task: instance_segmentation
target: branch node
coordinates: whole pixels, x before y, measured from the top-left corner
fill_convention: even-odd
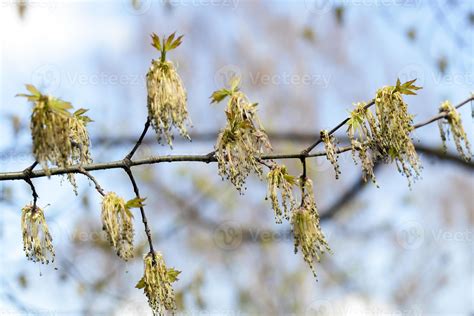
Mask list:
[[[132,163],[131,159],[127,156],[122,160],[123,166],[124,164],[124,169],[125,169],[129,170],[132,165]]]
[[[216,151],[214,149],[213,151],[207,154],[206,157],[205,163],[209,164],[215,157],[215,155]]]

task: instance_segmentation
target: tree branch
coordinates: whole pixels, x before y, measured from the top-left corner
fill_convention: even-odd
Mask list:
[[[206,154],[204,155],[176,155],[154,156],[136,160],[129,160],[129,167],[141,165],[146,165],[165,162],[201,162],[208,163],[217,161],[214,155]],[[81,165],[87,171],[114,169],[124,169],[128,163],[126,159],[123,160],[100,163],[96,163]],[[311,154],[307,154],[302,153],[280,154],[265,155],[259,158],[264,160],[297,159],[323,156],[327,155],[325,151],[321,151]],[[74,165],[66,168],[53,168],[49,170],[49,175],[61,175],[71,173],[80,173],[81,166]],[[24,172],[5,172],[0,174],[0,181],[13,180],[26,180]],[[447,113],[442,112],[424,122],[413,125],[415,129],[420,128],[438,120],[446,117]],[[32,171],[30,178],[35,178],[48,176],[43,169],[36,171]],[[471,97],[457,105],[456,109],[461,107],[469,102],[474,100],[474,96]],[[352,150],[350,146],[338,148],[337,152],[341,153]],[[333,133],[346,123],[341,123],[330,131]],[[321,143],[320,138],[319,140],[307,148],[314,148],[316,143]],[[466,165],[473,166],[473,162],[467,162]],[[139,139],[142,143],[145,134]],[[132,155],[136,150],[135,146],[135,151],[131,151]],[[347,123],[347,120],[342,121]]]

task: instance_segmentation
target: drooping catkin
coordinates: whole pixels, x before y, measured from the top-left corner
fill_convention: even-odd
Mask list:
[[[300,183],[302,191],[302,201],[301,205],[293,210],[291,216],[291,221],[294,238],[294,250],[296,254],[299,249],[302,252],[304,260],[307,262],[315,277],[317,277],[315,266],[315,262],[319,262],[323,253],[328,252],[332,252],[320,226],[320,218],[313,195],[313,187],[311,179],[300,179]]]
[[[329,135],[329,132],[326,130],[322,130],[320,134],[322,140],[324,144],[327,158],[333,166],[335,173],[336,180],[337,179],[339,179],[339,175],[341,174],[340,168],[338,162],[338,158],[339,154],[337,152],[337,146],[335,137],[333,135]]]
[[[290,212],[294,207],[296,202],[293,193],[293,187],[296,183],[296,179],[288,173],[286,166],[274,164],[267,175],[267,196],[270,200],[275,214],[275,219],[277,223],[281,223],[283,218],[290,220]]]
[[[55,252],[52,243],[52,237],[50,233],[45,219],[43,210],[37,206],[31,204],[26,206],[22,209],[21,224],[23,240],[24,250],[27,257],[30,260],[47,264],[54,261]]]
[[[351,144],[352,157],[355,164],[360,164],[362,169],[362,173],[364,181],[371,179],[374,184],[377,184],[374,172],[374,162],[375,158],[371,151],[370,145],[372,144],[372,136],[371,129],[375,129],[375,119],[371,112],[367,107],[366,103],[355,103],[355,109],[350,112],[350,117],[348,123],[347,134],[350,140]]]
[[[187,95],[182,81],[173,62],[166,60],[166,53],[180,45],[182,40],[182,35],[175,39],[174,33],[167,37],[163,37],[162,43],[156,34],[152,34],[152,45],[161,52],[161,58],[153,60],[146,76],[148,96],[147,98],[148,116],[155,131],[159,142],[164,138],[171,148],[173,139],[172,128],[177,128],[182,137],[190,139],[187,131],[186,126],[191,124],[187,108]]]
[[[122,198],[113,192],[109,192],[102,198],[102,205],[101,218],[103,230],[106,232],[107,238],[119,257],[127,261],[133,257],[133,247],[134,231],[132,208],[140,207],[145,199],[136,198],[127,202]]]
[[[73,108],[70,103],[54,97],[41,94],[33,85],[26,85],[27,89],[31,94],[19,94],[18,96],[26,97],[33,105],[30,125],[31,129],[33,148],[33,154],[36,160],[42,167],[49,176],[49,171],[50,165],[65,168],[75,164],[87,164],[92,162],[89,148],[90,146],[90,141],[86,126],[89,122],[93,121],[89,117],[84,115],[87,111],[86,109],[80,109],[72,113],[69,111]],[[74,187],[76,192],[77,187],[73,173],[67,175],[68,179]]]
[[[178,276],[180,272],[172,268],[167,268],[161,252],[156,252],[152,253],[148,253],[144,258],[144,274],[135,287],[143,290],[148,299],[149,304],[153,312],[153,315],[163,315],[167,312],[174,312],[176,309],[176,300],[174,290],[172,286],[172,283],[178,280]]]
[[[353,157],[356,162],[356,151],[363,168],[364,180],[370,177],[375,184],[375,177],[373,173],[373,167],[377,161],[390,162],[395,162],[399,172],[407,177],[409,184],[418,177],[421,171],[421,163],[410,135],[413,130],[413,116],[408,111],[408,106],[403,99],[402,95],[414,95],[416,90],[422,89],[414,85],[415,80],[409,81],[402,84],[398,79],[396,86],[387,86],[378,90],[374,99],[375,107],[375,116],[365,103],[357,103],[348,121],[348,135],[351,141]]]
[[[271,145],[266,133],[261,124],[257,115],[257,103],[251,103],[245,94],[239,91],[240,78],[233,78],[231,82],[231,90],[223,89],[214,92],[211,97],[212,103],[221,101],[227,97],[229,98],[225,112],[227,120],[225,128],[219,133],[215,149],[215,155],[217,159],[219,175],[230,180],[240,192],[249,174],[253,172],[259,176],[262,176],[262,168],[259,160],[262,155],[271,151]]]
[[[449,101],[444,101],[440,106],[439,111],[446,113],[446,117],[442,119],[438,120],[439,128],[444,150],[447,151],[447,147],[446,142],[450,134],[451,134],[455,144],[457,150],[461,157],[467,161],[471,161],[472,154],[469,141],[466,133],[462,124],[462,120],[460,115],[457,110]]]

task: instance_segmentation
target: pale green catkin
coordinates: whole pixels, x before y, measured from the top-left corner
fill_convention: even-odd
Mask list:
[[[466,133],[462,124],[461,116],[453,105],[448,101],[444,101],[440,106],[439,111],[446,113],[446,117],[438,121],[439,128],[444,150],[446,153],[447,149],[446,141],[449,135],[451,134],[458,152],[463,159],[467,161],[471,161],[472,154],[469,141]]]
[[[274,164],[267,175],[267,198],[269,198],[273,209],[275,213],[275,219],[277,223],[282,223],[282,219],[290,220],[290,212],[294,207],[296,202],[293,193],[293,187],[296,183],[296,179],[288,173],[287,168],[283,165]],[[279,201],[279,195],[281,201]]]
[[[232,88],[231,90],[224,89],[216,91],[211,97],[213,102],[221,102],[224,98],[229,97],[226,110],[226,127],[219,133],[215,149],[215,155],[217,159],[219,175],[230,180],[240,192],[250,172],[253,172],[259,176],[262,176],[262,167],[259,160],[262,155],[271,151],[271,145],[267,135],[261,124],[257,115],[257,103],[250,103],[245,94],[238,90],[240,79],[234,78],[231,84]]]
[[[135,288],[143,289],[146,296],[147,296],[149,305],[153,312],[153,315],[164,315],[166,311],[173,313],[176,309],[176,303],[175,292],[171,284],[179,279],[177,277],[180,272],[172,268],[167,268],[162,255],[159,251],[154,253],[148,253],[144,258],[144,275],[137,284]]]
[[[291,221],[294,238],[294,250],[296,254],[299,248],[302,252],[304,260],[307,262],[315,277],[317,277],[315,266],[315,262],[319,262],[323,253],[328,252],[332,252],[321,229],[320,224],[320,217],[315,202],[313,194],[313,187],[312,182],[309,178],[304,180],[300,180],[303,194],[301,205],[293,210],[291,216]]]
[[[119,257],[125,260],[133,259],[133,243],[134,235],[133,214],[131,213],[130,206],[126,203],[124,199],[118,196],[113,192],[109,192],[102,198],[102,206],[101,217],[103,229],[106,232],[107,238]]]
[[[21,224],[24,249],[26,255],[28,259],[37,262],[46,263],[53,262],[55,254],[52,243],[52,239],[45,219],[43,210],[36,206],[32,205],[27,205],[22,209]]]

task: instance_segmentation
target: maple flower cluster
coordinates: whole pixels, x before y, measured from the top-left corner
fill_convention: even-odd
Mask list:
[[[364,182],[370,178],[374,184],[376,184],[376,180],[374,172],[374,158],[369,146],[372,135],[370,126],[375,126],[375,119],[371,111],[367,108],[367,104],[363,102],[355,103],[355,109],[350,114],[350,118],[348,122],[348,126],[347,133],[351,143],[352,158],[353,158],[355,164],[360,163],[362,168]]]
[[[155,129],[159,142],[164,137],[169,145],[172,146],[173,135],[171,129],[173,127],[177,128],[183,137],[190,139],[186,129],[189,120],[187,108],[187,95],[182,80],[177,72],[174,63],[166,60],[166,52],[176,48],[181,44],[183,35],[176,38],[174,33],[168,37],[164,37],[162,42],[156,34],[152,34],[152,46],[161,52],[161,58],[153,60],[146,77],[147,81],[148,99],[147,103],[148,109],[148,116],[154,129]]]
[[[398,79],[396,86],[387,86],[382,88],[377,91],[374,101],[375,105],[375,115],[362,103],[356,105],[356,109],[351,112],[351,116],[348,122],[348,136],[350,137],[353,151],[353,157],[355,157],[355,150],[359,151],[359,158],[361,160],[366,180],[369,176],[374,182],[373,169],[374,161],[396,162],[395,163],[399,172],[406,176],[410,184],[412,178],[417,178],[421,170],[421,164],[410,135],[413,130],[413,117],[408,111],[408,107],[401,95],[414,95],[416,90],[421,89],[413,84],[415,80],[401,84]],[[358,131],[359,137],[355,135]],[[369,153],[372,157],[368,157]]]
[[[267,175],[268,190],[267,197],[270,199],[272,207],[275,213],[275,218],[277,223],[282,223],[282,217],[289,221],[290,217],[290,212],[295,206],[295,199],[293,195],[293,187],[296,183],[295,177],[289,174],[285,165],[273,164]],[[279,196],[280,196],[283,209],[280,206]]]
[[[288,174],[286,167],[282,165],[273,164],[267,175],[268,187],[267,197],[270,197],[271,204],[275,212],[276,222],[281,223],[283,218],[290,221],[293,229],[295,253],[297,253],[298,249],[302,252],[304,260],[307,262],[316,278],[315,261],[320,261],[321,254],[331,251],[319,224],[320,218],[314,198],[312,181],[305,176],[300,177],[299,182],[299,186],[301,190],[301,203],[297,206],[293,193],[293,188],[297,185],[297,181],[295,177]],[[278,191],[280,191],[281,201],[278,198]],[[284,212],[283,214],[280,204],[283,206]]]
[[[439,111],[442,113],[446,113],[446,117],[443,119],[438,121],[439,128],[444,150],[447,151],[446,141],[450,133],[451,132],[456,148],[459,154],[467,161],[471,161],[472,154],[469,142],[465,131],[462,124],[461,116],[456,109],[449,101],[444,101],[440,106]]]
[[[23,96],[33,103],[33,109],[31,117],[31,127],[33,146],[33,154],[36,160],[49,175],[49,164],[59,167],[66,167],[76,164],[84,164],[91,163],[92,159],[89,151],[90,141],[86,126],[92,120],[83,114],[88,111],[85,109],[80,109],[71,114],[70,110],[73,108],[70,103],[54,97],[41,94],[33,85],[26,85],[27,90],[32,94],[20,94],[17,96]],[[68,174],[67,177],[76,190],[76,186],[75,179],[73,174]]]
[[[302,204],[292,212],[291,222],[294,236],[294,249],[296,254],[299,248],[303,255],[304,260],[307,262],[315,277],[317,277],[314,262],[317,261],[319,262],[323,253],[327,252],[331,252],[331,250],[320,226],[320,218],[313,195],[313,187],[311,179],[300,179],[300,184],[302,192]]]
[[[227,120],[225,128],[219,133],[215,150],[215,155],[217,159],[219,174],[232,182],[240,192],[248,175],[253,172],[260,176],[262,175],[262,169],[259,159],[265,153],[271,151],[271,146],[266,133],[263,128],[257,116],[257,103],[251,103],[243,92],[239,90],[240,78],[233,78],[230,83],[231,89],[222,89],[214,92],[211,97],[211,103],[217,103],[223,100],[227,97],[229,98],[225,112]]]
[[[119,257],[125,260],[133,258],[133,242],[134,236],[133,215],[130,208],[136,208],[141,206],[144,200],[136,198],[127,202],[113,192],[109,192],[102,198],[102,207],[101,218],[104,232],[106,232],[107,238]]]
[[[330,133],[326,130],[322,130],[320,134],[322,140],[324,144],[327,158],[331,163],[333,165],[336,176],[335,175],[336,179],[338,179],[340,174],[341,174],[340,168],[338,162],[338,157],[336,140],[334,136],[329,134]]]
[[[178,280],[178,275],[181,273],[173,268],[167,268],[161,252],[155,252],[153,253],[148,253],[144,258],[144,274],[135,287],[143,290],[148,299],[149,304],[153,312],[153,315],[164,315],[166,310],[172,312],[176,310],[176,300],[174,290],[172,287],[172,283]]]
[[[37,262],[46,263],[53,262],[55,255],[52,243],[52,239],[44,215],[43,210],[34,205],[27,205],[22,209],[21,222],[24,250],[28,259]]]

